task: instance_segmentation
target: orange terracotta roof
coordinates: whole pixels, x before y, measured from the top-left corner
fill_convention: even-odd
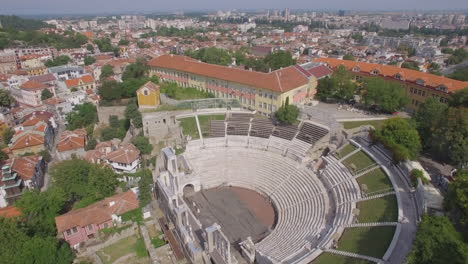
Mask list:
[[[130,144],[125,144],[123,145],[118,149],[106,155],[105,159],[106,159],[112,162],[122,163],[126,164],[130,164],[132,163],[139,158],[140,154],[140,152],[134,145],[129,143]]]
[[[85,129],[77,129],[73,131],[65,131],[63,132],[57,145],[57,151],[62,152],[77,149],[84,148],[87,134]]]
[[[24,135],[20,136],[15,142],[13,142],[11,147],[9,148],[12,150],[22,149],[28,147],[40,145],[43,145],[45,141],[44,140],[44,136],[42,135],[31,133],[23,132]]]
[[[288,67],[268,73],[258,72],[233,68],[211,64],[200,62],[185,56],[173,55],[163,55],[149,61],[148,66],[170,69],[228,81],[274,91],[279,92],[285,92],[307,84],[308,80],[302,73],[292,66]]]
[[[8,207],[0,208],[0,217],[12,218],[13,217],[21,216],[21,213],[17,207],[13,206],[6,206]]]
[[[81,33],[86,36],[88,38],[93,38],[93,32],[88,31]]]
[[[84,208],[73,210],[65,214],[56,217],[55,219],[57,230],[61,233],[74,227],[84,227],[90,224],[100,224],[111,220],[113,215],[119,215],[132,210],[138,208],[138,201],[137,197],[133,191],[129,189],[129,191],[106,198],[105,199],[90,205]]]
[[[35,111],[25,116],[23,119],[22,125],[25,127],[28,126],[33,126],[40,122],[40,121],[47,122],[48,122],[53,115],[52,113],[45,111]]]
[[[23,181],[31,180],[34,175],[35,171],[35,168],[37,164],[41,158],[37,155],[33,155],[29,156],[21,157],[17,157],[10,159],[9,159],[3,162],[2,165],[9,165],[11,169],[19,175],[21,179],[25,180]]]
[[[92,76],[88,75],[84,75],[84,76],[78,78],[67,80],[66,79],[65,83],[68,88],[72,88],[78,86],[80,80],[85,84],[95,83],[94,82],[94,80]]]
[[[26,90],[42,90],[48,88],[44,84],[36,81],[28,81],[24,83],[20,86],[21,89]]]
[[[137,92],[139,92],[144,88],[146,88],[155,92],[157,92],[159,89],[160,88],[159,85],[157,85],[150,81],[149,81],[146,83],[137,90]]]
[[[355,70],[366,73],[370,73],[376,70],[378,71],[380,76],[389,77],[394,78],[398,73],[403,81],[408,81],[415,82],[418,80],[423,80],[425,86],[436,88],[442,85],[447,87],[448,92],[452,92],[463,89],[468,87],[468,82],[464,82],[452,79],[442,76],[435,75],[414,70],[387,65],[376,64],[363,62],[352,61],[335,59],[331,58],[318,58],[314,61],[327,63],[329,65],[333,68],[335,68],[341,65],[345,66],[349,70]]]

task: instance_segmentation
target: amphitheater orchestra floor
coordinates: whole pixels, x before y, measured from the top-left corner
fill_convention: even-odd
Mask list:
[[[265,237],[269,232],[275,221],[275,215],[273,207],[266,198],[254,191],[242,188],[234,187],[220,187],[189,194],[184,197],[193,212],[201,222],[204,227],[208,227],[214,223],[218,223],[231,243],[237,244],[250,236],[255,243]]]

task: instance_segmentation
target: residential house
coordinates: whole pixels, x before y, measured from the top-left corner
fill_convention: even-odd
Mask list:
[[[0,207],[4,207],[12,204],[19,199],[19,198],[23,193],[24,186],[24,182],[16,172],[12,171],[8,165],[6,165],[1,168],[0,191]]]
[[[85,129],[77,129],[73,131],[65,130],[60,136],[59,142],[57,144],[57,154],[60,160],[64,160],[69,159],[73,156],[82,157],[86,154],[84,149],[87,142],[87,133]]]
[[[111,139],[113,140],[96,143],[96,147],[92,150],[88,150],[85,154],[84,159],[88,161],[89,162],[96,164],[102,164],[106,163],[104,157],[108,154],[118,149],[118,147],[121,143],[120,139]]]
[[[90,90],[94,90],[96,86],[95,81],[93,77],[89,75],[85,75],[80,77],[72,79],[66,80],[65,79],[65,83],[68,89],[72,91],[85,90],[83,91]]]
[[[72,248],[77,249],[87,241],[96,237],[99,236],[99,230],[111,227],[116,223],[120,223],[122,214],[135,209],[139,207],[137,196],[134,190],[129,190],[129,191],[112,196],[83,208],[77,209],[56,217],[55,220],[58,233],[69,243]]]
[[[41,95],[43,90],[48,88],[45,84],[37,82],[38,81],[27,81],[21,85],[19,91],[12,92],[12,95],[18,103],[34,107],[40,106],[42,104]]]
[[[140,156],[140,151],[132,144],[129,143],[121,145],[118,149],[107,154],[104,158],[108,164],[112,167],[115,172],[120,173],[135,173],[140,166],[141,159]]]
[[[43,67],[44,65],[41,59],[42,57],[41,55],[37,54],[31,54],[29,55],[25,55],[20,57],[21,69],[29,69]]]
[[[7,53],[2,53],[4,54],[0,54],[0,74],[7,74],[12,72],[16,70],[17,69],[16,58],[14,53],[9,54]]]
[[[49,72],[53,74],[58,78],[56,79],[63,81],[76,78],[83,75],[85,72],[83,68],[79,66],[75,66],[63,65],[62,66],[58,66],[49,68]]]
[[[12,171],[16,172],[23,181],[26,188],[31,189],[41,189],[44,184],[44,177],[47,166],[47,164],[41,156],[37,155],[31,155],[29,156],[12,158],[4,161],[2,165],[8,165]]]
[[[154,108],[160,105],[160,89],[159,85],[154,84],[153,82],[149,81],[137,90],[137,96],[138,104],[140,108]]]

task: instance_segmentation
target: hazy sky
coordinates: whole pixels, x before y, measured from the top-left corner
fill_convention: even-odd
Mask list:
[[[244,9],[264,9],[283,8],[288,7],[292,9],[336,9],[359,10],[426,10],[449,9],[453,10],[468,9],[468,0],[324,0],[319,1],[315,0],[208,0],[97,0],[0,0],[0,14],[51,14],[68,13],[72,14],[81,13],[104,13],[145,11],[146,12],[176,10],[227,9],[237,8]]]

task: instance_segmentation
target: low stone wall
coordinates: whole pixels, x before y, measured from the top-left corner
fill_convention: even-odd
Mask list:
[[[91,246],[86,246],[85,250],[80,251],[78,255],[81,256],[91,255],[104,248],[124,238],[129,237],[137,233],[138,228],[137,224],[133,224],[133,225],[126,229],[121,231],[120,233],[116,233],[112,235],[107,239],[101,243]]]

